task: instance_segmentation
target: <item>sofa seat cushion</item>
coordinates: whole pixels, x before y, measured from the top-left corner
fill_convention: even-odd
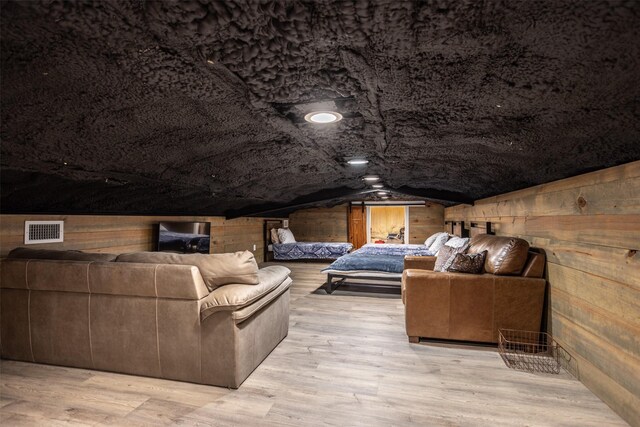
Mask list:
[[[236,284],[255,285],[259,284],[258,266],[253,254],[248,251],[239,251],[241,252],[218,254],[178,254],[162,252],[143,252],[123,254],[118,256],[116,262],[167,264],[192,265],[198,267],[207,287],[211,291],[221,286],[229,284]]]
[[[8,258],[25,259],[35,259],[58,260],[106,262],[114,261],[118,255],[106,253],[91,253],[74,250],[60,250],[38,249],[20,247],[14,249],[8,254]]]
[[[287,280],[291,272],[288,268],[281,266],[269,266],[259,270],[258,274],[259,280],[259,285],[230,284],[218,288],[209,294],[203,301],[201,308],[201,317],[203,320],[215,312],[225,310],[235,310],[253,303],[271,292]]]
[[[482,234],[474,236],[471,240],[467,253],[480,253],[486,250],[487,252],[484,268],[487,273],[498,275],[520,275],[524,267],[528,257],[529,246],[528,242],[522,239],[511,237]]]

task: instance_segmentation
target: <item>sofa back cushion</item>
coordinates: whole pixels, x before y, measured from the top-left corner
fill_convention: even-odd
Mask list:
[[[29,259],[67,260],[76,261],[86,261],[107,262],[114,261],[118,255],[106,253],[90,253],[73,250],[58,250],[36,249],[20,247],[15,249],[14,249],[8,254],[8,258]]]
[[[211,291],[222,285],[231,284],[242,284],[257,285],[259,281],[257,263],[253,254],[248,251],[239,251],[241,252],[218,254],[178,254],[162,252],[143,252],[123,254],[118,256],[116,262],[167,264],[192,265],[198,267],[207,287]]]
[[[486,250],[487,254],[484,268],[487,273],[498,275],[520,275],[527,260],[528,256],[529,245],[527,241],[515,237],[497,236],[484,234],[480,234],[473,237],[470,242],[468,253],[480,253]]]

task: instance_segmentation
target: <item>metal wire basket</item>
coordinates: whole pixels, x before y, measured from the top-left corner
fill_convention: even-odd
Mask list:
[[[537,332],[506,329],[499,329],[499,336],[498,351],[507,366],[511,368],[531,372],[552,373],[557,375],[560,371],[560,366],[558,354],[558,345],[551,335],[543,332]]]

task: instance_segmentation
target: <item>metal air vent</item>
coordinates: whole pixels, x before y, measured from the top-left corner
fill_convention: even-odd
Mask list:
[[[25,227],[24,244],[31,244],[48,243],[59,242],[63,242],[64,232],[64,221],[25,221]]]

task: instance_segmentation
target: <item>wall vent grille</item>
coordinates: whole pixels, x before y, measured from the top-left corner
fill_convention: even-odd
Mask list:
[[[24,243],[27,244],[53,243],[54,242],[63,242],[64,238],[64,221],[25,221],[25,234]]]

